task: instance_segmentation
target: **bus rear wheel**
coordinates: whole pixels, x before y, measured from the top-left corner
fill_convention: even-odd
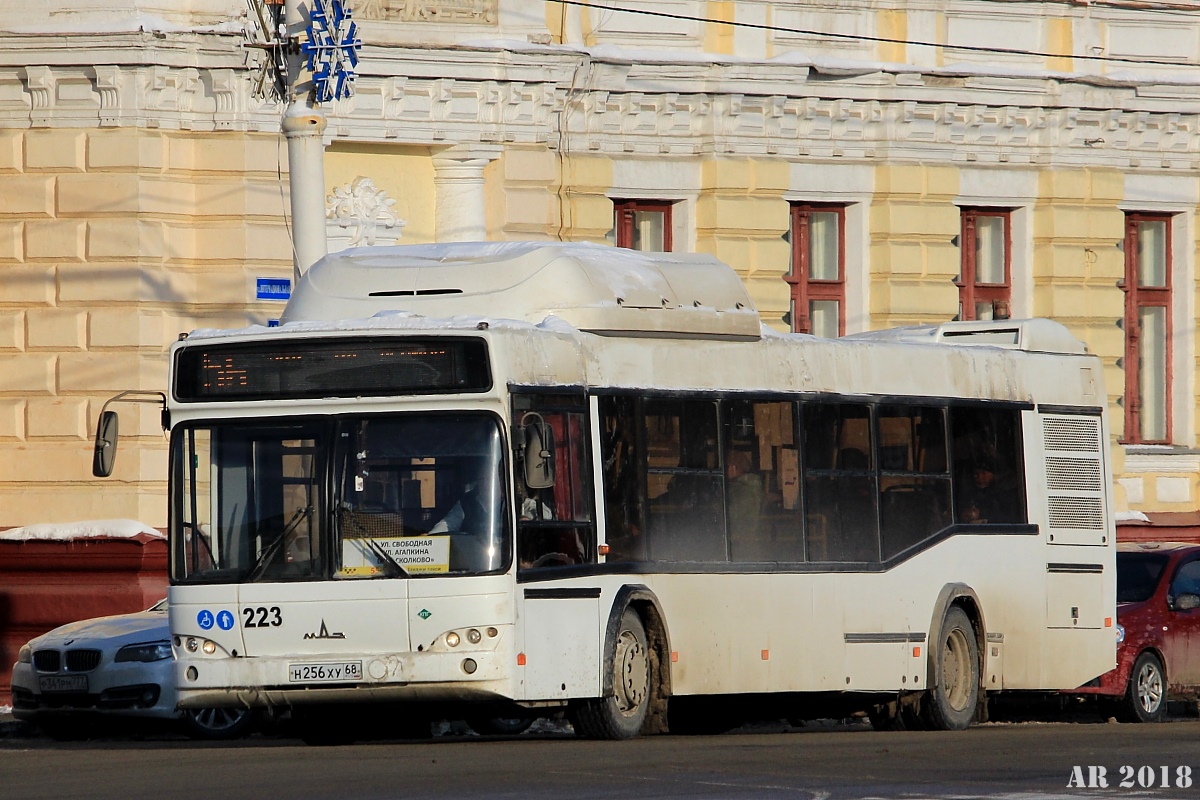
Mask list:
[[[584,738],[617,740],[633,738],[641,732],[647,718],[651,696],[651,661],[647,635],[641,619],[633,609],[626,609],[622,616],[610,659],[612,694],[606,697],[582,700],[570,708],[569,715],[576,734]]]
[[[979,653],[974,628],[967,614],[957,605],[947,611],[941,627],[940,640],[937,644],[934,684],[928,689],[923,707],[928,727],[937,730],[962,730],[968,727],[975,716],[980,688]]]

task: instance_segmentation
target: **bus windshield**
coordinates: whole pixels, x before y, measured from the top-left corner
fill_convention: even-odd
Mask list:
[[[395,414],[313,420],[228,421],[191,424],[177,429],[172,439],[171,570],[176,583],[232,583],[464,575],[504,571],[510,562],[511,538],[503,476],[503,450],[500,426],[494,418],[479,414]]]

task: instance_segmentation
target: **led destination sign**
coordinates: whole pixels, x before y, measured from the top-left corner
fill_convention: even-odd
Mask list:
[[[487,391],[492,386],[485,341],[474,338],[356,338],[233,344],[198,344],[180,349],[176,360],[175,399],[186,402],[354,397]]]

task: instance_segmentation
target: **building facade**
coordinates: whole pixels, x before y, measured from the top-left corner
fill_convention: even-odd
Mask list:
[[[1104,360],[1112,424],[1116,507],[1128,515],[1195,515],[1200,506],[1200,452],[1197,447],[1196,244],[1200,186],[1200,28],[1194,11],[1129,3],[998,3],[985,0],[883,0],[869,3],[667,0],[359,0],[352,4],[364,42],[354,96],[327,105],[325,171],[330,245],[526,239],[608,242],[613,245],[712,253],[737,268],[768,325],[826,336],[957,319],[1048,316],[1065,324]],[[166,445],[153,405],[121,408],[123,441],[113,480],[90,478],[91,434],[101,403],[120,390],[165,390],[167,345],[183,330],[265,324],[283,310],[273,288],[292,276],[287,154],[267,43],[276,7],[237,0],[137,0],[117,12],[93,0],[67,0],[41,8],[0,0],[0,449],[0,527],[121,516],[165,526]]]

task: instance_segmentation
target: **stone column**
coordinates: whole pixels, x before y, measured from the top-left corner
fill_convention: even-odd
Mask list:
[[[484,241],[487,237],[484,183],[484,171],[488,164],[500,156],[502,148],[498,145],[477,144],[473,145],[458,145],[433,154],[435,197],[435,237],[438,242]]]

